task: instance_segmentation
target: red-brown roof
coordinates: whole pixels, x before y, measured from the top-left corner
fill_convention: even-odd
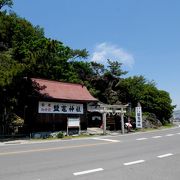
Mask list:
[[[38,86],[43,87],[39,92],[47,97],[53,98],[61,100],[67,100],[84,101],[97,101],[97,99],[92,96],[89,92],[86,87],[80,84],[69,83],[54,81],[50,80],[46,80],[42,79],[32,78],[31,81],[37,83]]]

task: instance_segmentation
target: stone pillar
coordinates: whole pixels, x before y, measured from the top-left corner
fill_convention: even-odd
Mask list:
[[[106,112],[103,112],[103,133],[105,136],[106,132]]]
[[[124,133],[124,112],[122,107],[121,109],[121,129],[123,135]]]

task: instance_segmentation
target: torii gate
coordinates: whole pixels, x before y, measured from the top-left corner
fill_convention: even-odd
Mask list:
[[[122,134],[124,134],[124,115],[126,112],[126,110],[128,106],[128,104],[126,105],[110,105],[99,103],[95,104],[95,105],[90,103],[89,105],[88,103],[87,110],[90,112],[98,112],[102,114],[103,116],[103,134],[106,134],[106,115],[109,114],[113,114],[113,115],[117,114],[121,116],[121,126]]]

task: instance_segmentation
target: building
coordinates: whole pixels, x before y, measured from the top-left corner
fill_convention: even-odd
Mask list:
[[[65,130],[67,129],[68,119],[75,120],[79,119],[80,123],[81,129],[87,129],[88,124],[87,117],[87,104],[91,102],[97,102],[98,100],[92,96],[84,85],[72,83],[61,82],[50,80],[41,79],[35,78],[31,78],[32,84],[35,87],[39,94],[37,97],[33,96],[31,98],[31,102],[26,110],[26,120],[28,128],[30,132],[45,131],[54,131]],[[75,122],[70,123],[76,123]]]

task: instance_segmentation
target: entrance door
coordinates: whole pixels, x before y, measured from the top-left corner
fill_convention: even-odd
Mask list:
[[[88,126],[91,127],[99,127],[100,128],[102,124],[102,114],[98,112],[94,112],[90,113],[88,120]]]

